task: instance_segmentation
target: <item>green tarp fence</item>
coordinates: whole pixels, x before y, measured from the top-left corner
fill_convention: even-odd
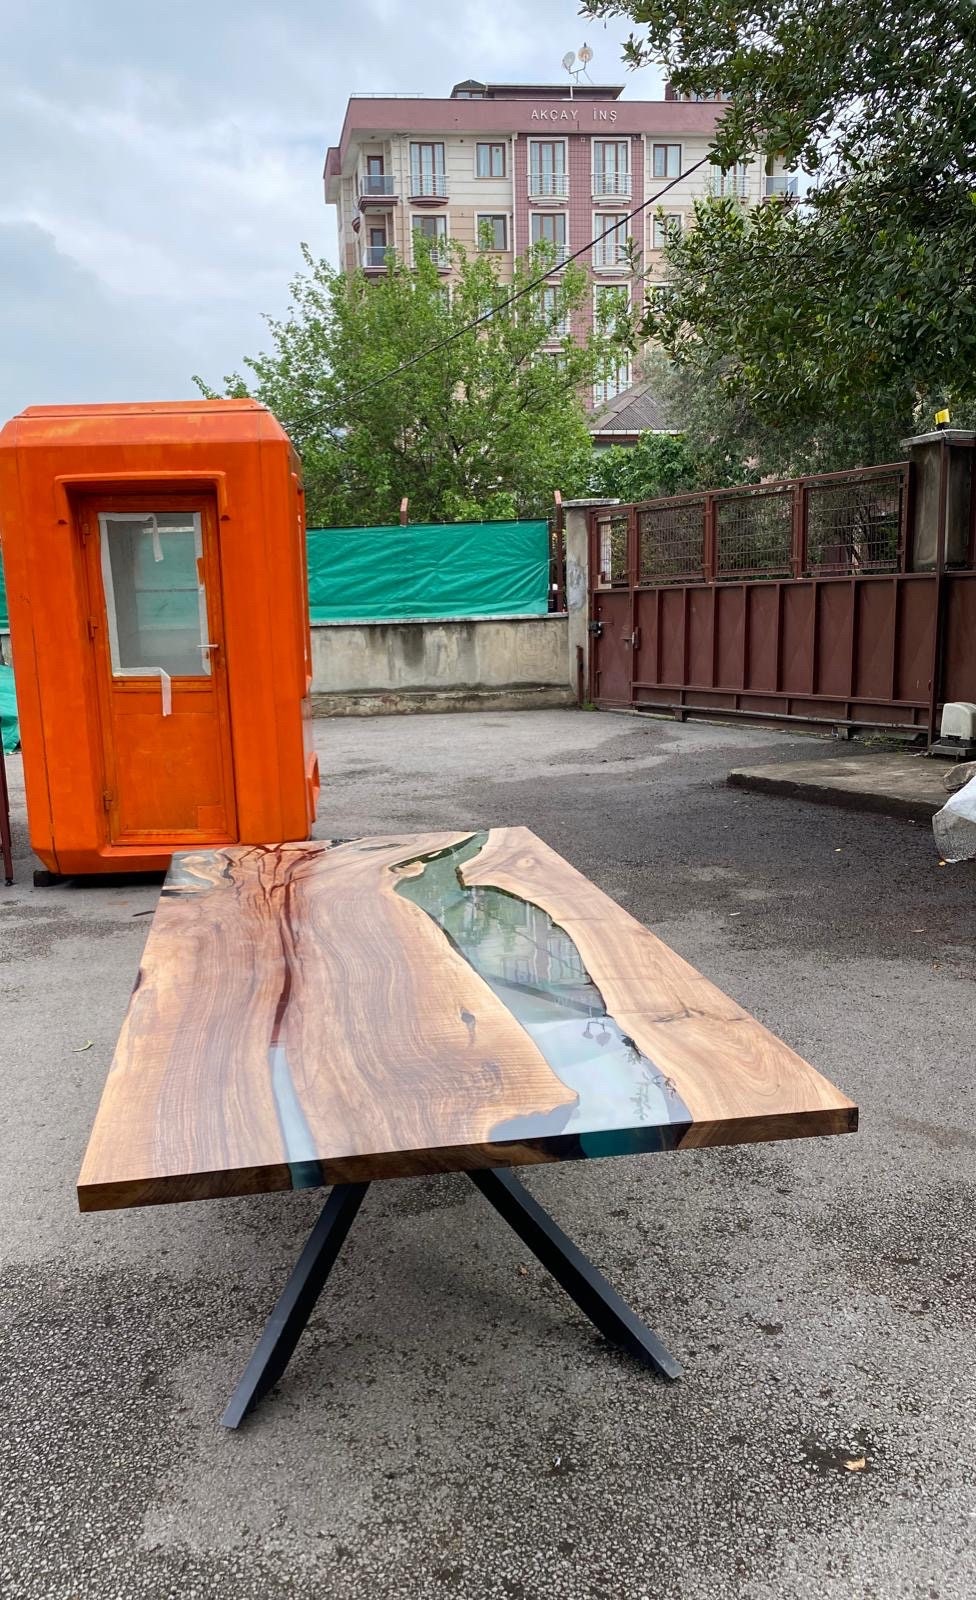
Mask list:
[[[549,530],[546,520],[324,529],[308,529],[310,614],[312,622],[547,614],[549,587]]]
[[[0,735],[3,751],[9,753],[15,750],[19,743],[19,726],[16,703],[13,671],[10,667],[0,664]]]

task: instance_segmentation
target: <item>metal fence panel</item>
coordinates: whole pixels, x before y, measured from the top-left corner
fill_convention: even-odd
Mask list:
[[[640,581],[663,581],[680,578],[705,578],[706,497],[702,495],[691,498],[682,497],[637,507]]]
[[[801,481],[806,542],[806,572],[856,572],[900,570],[907,485],[905,472],[897,468],[861,476],[852,473],[840,479]]]
[[[715,496],[716,526],[717,577],[789,575],[792,562],[794,515],[794,495],[791,487]]]

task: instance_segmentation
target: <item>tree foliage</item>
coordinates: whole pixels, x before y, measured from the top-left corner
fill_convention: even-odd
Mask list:
[[[309,523],[325,525],[383,524],[396,519],[402,497],[407,496],[413,520],[448,521],[545,513],[557,487],[566,495],[582,492],[589,441],[579,392],[617,365],[633,331],[613,307],[585,339],[560,333],[589,294],[587,275],[573,263],[507,308],[502,303],[552,267],[552,249],[542,243],[515,264],[513,284],[502,283],[497,257],[485,250],[469,256],[457,243],[445,247],[457,269],[449,296],[436,255],[418,238],[413,268],[389,258],[387,272],[372,282],[361,273],[343,274],[303,249],[306,271],[293,279],[290,313],[282,320],[269,319],[271,351],[245,361],[246,374],[225,378],[227,394],[250,394],[269,406],[288,432],[303,458]]]
[[[700,449],[687,435],[645,432],[632,447],[616,445],[595,451],[592,458],[586,492],[591,497],[615,498],[627,503],[680,494],[704,487],[721,487],[744,481],[752,475],[734,452],[724,461],[711,449]]]
[[[626,47],[631,62],[662,59],[678,92],[729,96],[714,141],[722,164],[770,154],[810,174],[811,187],[798,206],[775,201],[750,210],[724,198],[698,203],[694,226],[667,247],[672,291],[648,309],[644,331],[661,342],[690,387],[709,392],[718,437],[737,420],[757,445],[757,460],[795,465],[796,454],[834,465],[889,456],[916,416],[946,402],[961,412],[976,403],[976,12],[972,0],[877,0],[694,0],[585,0],[590,15],[629,14],[642,30]]]

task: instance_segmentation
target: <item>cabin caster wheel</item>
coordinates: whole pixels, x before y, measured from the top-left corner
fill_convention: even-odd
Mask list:
[[[63,875],[44,869],[35,869],[33,873],[33,883],[36,888],[50,887],[62,884],[66,880]]]

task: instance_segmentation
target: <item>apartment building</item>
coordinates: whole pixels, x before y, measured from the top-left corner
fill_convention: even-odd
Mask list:
[[[518,256],[537,240],[548,240],[563,261],[582,247],[593,285],[592,294],[573,331],[578,333],[597,316],[600,297],[609,289],[633,295],[664,281],[663,249],[669,232],[690,225],[694,200],[709,192],[733,193],[749,203],[788,192],[793,180],[772,163],[748,162],[725,174],[708,161],[709,142],[722,111],[721,102],[677,98],[669,87],[660,101],[621,100],[621,86],[487,84],[468,79],[443,99],[409,95],[356,95],[349,100],[338,145],[328,149],[324,173],[326,201],[337,208],[340,265],[376,276],[387,270],[391,255],[412,262],[416,235],[425,236],[448,283],[452,268],[445,241],[455,238],[470,251],[487,248],[499,255],[504,279]],[[591,396],[596,406],[630,385],[630,368],[623,368]],[[628,213],[677,178],[660,202],[628,220]]]

